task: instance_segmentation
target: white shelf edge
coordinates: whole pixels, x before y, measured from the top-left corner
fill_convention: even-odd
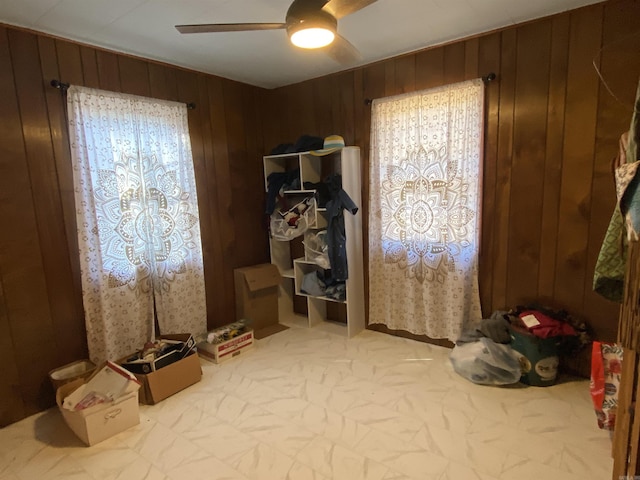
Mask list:
[[[323,296],[317,296],[308,294],[301,292],[296,291],[295,294],[296,295],[309,298],[318,299],[324,301],[342,304],[347,304],[346,300],[338,300]]]
[[[281,277],[286,278],[294,279],[295,275],[294,274],[294,269],[292,268],[290,269],[285,269],[287,270],[280,269],[280,273]]]

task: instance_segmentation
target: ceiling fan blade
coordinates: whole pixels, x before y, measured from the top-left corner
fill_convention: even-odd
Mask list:
[[[181,34],[200,33],[223,32],[251,31],[256,30],[265,30],[282,29],[286,28],[286,24],[282,23],[231,23],[229,24],[205,24],[183,25],[176,25],[175,27]]]
[[[362,60],[362,56],[355,46],[343,37],[338,34],[330,45],[323,49],[329,56],[342,65],[349,66],[357,62]]]
[[[376,2],[378,0],[330,0],[323,8],[323,10],[327,11],[333,15],[337,19],[341,18],[364,8]]]

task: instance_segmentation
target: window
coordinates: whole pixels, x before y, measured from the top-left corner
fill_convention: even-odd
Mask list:
[[[483,132],[483,83],[478,80],[377,100],[372,105],[369,238],[370,322],[436,338],[457,339],[465,322],[481,319],[477,274],[481,156]]]
[[[203,265],[194,170],[189,137],[186,105],[72,86],[67,95],[76,208],[85,318],[90,356],[95,361],[119,358],[136,350],[154,337],[154,316],[165,333],[200,333],[206,330],[206,313]]]

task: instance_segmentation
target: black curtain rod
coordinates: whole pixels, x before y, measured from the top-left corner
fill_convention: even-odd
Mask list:
[[[486,84],[491,82],[495,80],[497,77],[496,73],[491,72],[485,76],[481,77],[482,81]],[[368,98],[364,100],[365,105],[369,106],[371,105],[373,100]]]
[[[51,80],[50,85],[55,88],[60,89],[63,93],[66,92],[70,85],[67,83],[60,82],[60,81],[56,79],[52,79],[54,80]],[[192,102],[188,102],[190,103],[186,103],[187,108],[191,110],[195,109],[196,108],[196,104]]]

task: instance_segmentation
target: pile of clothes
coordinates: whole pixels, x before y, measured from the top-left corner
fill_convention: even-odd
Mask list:
[[[544,386],[553,384],[556,379],[560,355],[574,354],[591,342],[585,324],[572,318],[564,311],[557,311],[536,304],[524,306],[519,306],[509,311],[495,311],[490,318],[481,320],[474,328],[464,331],[457,341],[450,357],[456,372],[475,383],[490,385],[504,385],[520,381],[532,385]]]

